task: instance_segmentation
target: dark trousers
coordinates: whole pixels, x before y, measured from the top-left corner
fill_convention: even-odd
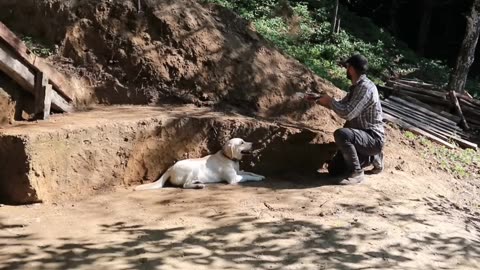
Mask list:
[[[328,166],[328,170],[331,175],[337,175],[345,173],[349,173],[355,171],[359,171],[363,168],[370,165],[374,158],[374,156],[380,154],[383,149],[383,141],[371,131],[348,128],[342,128],[335,131],[334,136],[338,150],[332,161],[329,162]]]

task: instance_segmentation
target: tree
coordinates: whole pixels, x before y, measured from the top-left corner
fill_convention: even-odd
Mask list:
[[[432,15],[434,4],[433,0],[423,0],[423,13],[418,33],[417,42],[417,54],[421,56],[425,55],[424,54],[425,47],[428,37],[430,30]]]
[[[338,33],[338,32],[340,28],[340,18],[338,17],[338,13],[340,1],[338,0],[336,0],[335,6],[333,11],[332,20],[332,25],[331,33],[332,35]]]
[[[451,74],[448,86],[448,89],[462,93],[465,92],[465,86],[468,75],[469,70],[471,66],[474,61],[475,50],[477,45],[480,33],[480,0],[474,0],[471,10],[467,18],[466,34],[461,45],[454,70]]]
[[[434,9],[451,5],[456,2],[452,0],[422,0],[422,8],[423,12],[417,36],[417,45],[416,50],[418,55],[423,56],[425,52],[425,47],[426,47],[432,25],[432,17]]]
[[[399,0],[392,0],[391,3],[389,10],[389,28],[391,32],[394,36],[397,36],[398,35],[398,31],[397,14],[400,4]]]

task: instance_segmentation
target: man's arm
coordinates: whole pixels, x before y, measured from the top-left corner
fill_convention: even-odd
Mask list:
[[[368,91],[368,85],[364,85],[362,84],[354,89],[348,94],[351,94],[350,100],[346,101],[345,100],[339,101],[332,99],[329,107],[337,114],[342,118],[347,120],[351,120],[357,117],[364,109],[367,105],[369,100]]]

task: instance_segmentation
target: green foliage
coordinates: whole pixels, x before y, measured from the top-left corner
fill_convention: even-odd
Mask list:
[[[415,140],[417,138],[416,135],[409,131],[406,131],[404,134],[405,138],[411,141]]]
[[[309,1],[296,1],[266,0],[262,1],[248,0],[205,0],[219,4],[233,10],[245,18],[253,22],[258,32],[288,54],[296,58],[310,68],[319,75],[331,81],[341,88],[346,89],[350,83],[345,76],[345,71],[336,65],[337,61],[357,52],[364,54],[369,59],[370,65],[369,75],[374,82],[382,84],[383,80],[395,74],[408,77],[412,77],[439,84],[447,84],[450,70],[444,63],[419,57],[402,42],[398,41],[387,32],[375,25],[370,19],[357,16],[344,8],[340,8],[341,26],[340,33],[331,35],[331,15],[335,0]],[[480,95],[480,80],[468,82],[467,87],[474,95]],[[293,17],[285,16],[286,12],[280,12],[287,8],[281,3],[289,3],[290,9],[293,13]]]
[[[33,39],[32,37],[26,36],[22,36],[21,39],[30,50],[35,54],[41,57],[47,57],[52,55],[54,50],[50,47],[46,45],[42,42],[38,40]]]
[[[441,169],[453,175],[458,178],[478,177],[478,174],[480,166],[480,155],[478,152],[471,149],[461,150],[452,150],[445,147],[436,146],[434,147],[429,147],[424,154],[425,158],[432,159],[438,162]]]
[[[408,131],[404,132],[404,137],[413,144],[421,146],[421,152],[423,157],[431,162],[440,169],[460,179],[469,178],[478,178],[480,175],[480,154],[477,150],[469,149],[464,150],[458,149],[449,149],[443,146],[438,145],[429,140],[424,137],[419,137]]]

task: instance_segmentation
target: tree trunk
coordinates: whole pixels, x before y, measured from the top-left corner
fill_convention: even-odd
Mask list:
[[[332,35],[335,34],[337,28],[338,18],[339,2],[339,0],[336,0],[336,2],[332,18],[332,26],[331,33]]]
[[[338,18],[336,24],[336,28],[335,33],[338,34],[339,34],[341,25],[341,18]]]
[[[433,5],[433,0],[423,0],[423,10],[424,10],[422,18],[419,29],[417,40],[417,54],[421,56],[423,56],[425,51],[425,47],[428,39],[428,34],[429,34],[432,15]]]
[[[393,36],[397,36],[398,32],[397,13],[400,6],[399,4],[399,0],[392,0],[391,3],[391,5],[389,11],[390,22],[389,23],[389,28]]]
[[[474,61],[475,50],[477,45],[480,33],[480,0],[475,0],[472,6],[470,13],[467,17],[467,22],[466,33],[459,52],[454,70],[451,74],[448,86],[449,90],[453,90],[461,93],[465,92],[465,86],[468,75],[469,70],[471,66]]]

